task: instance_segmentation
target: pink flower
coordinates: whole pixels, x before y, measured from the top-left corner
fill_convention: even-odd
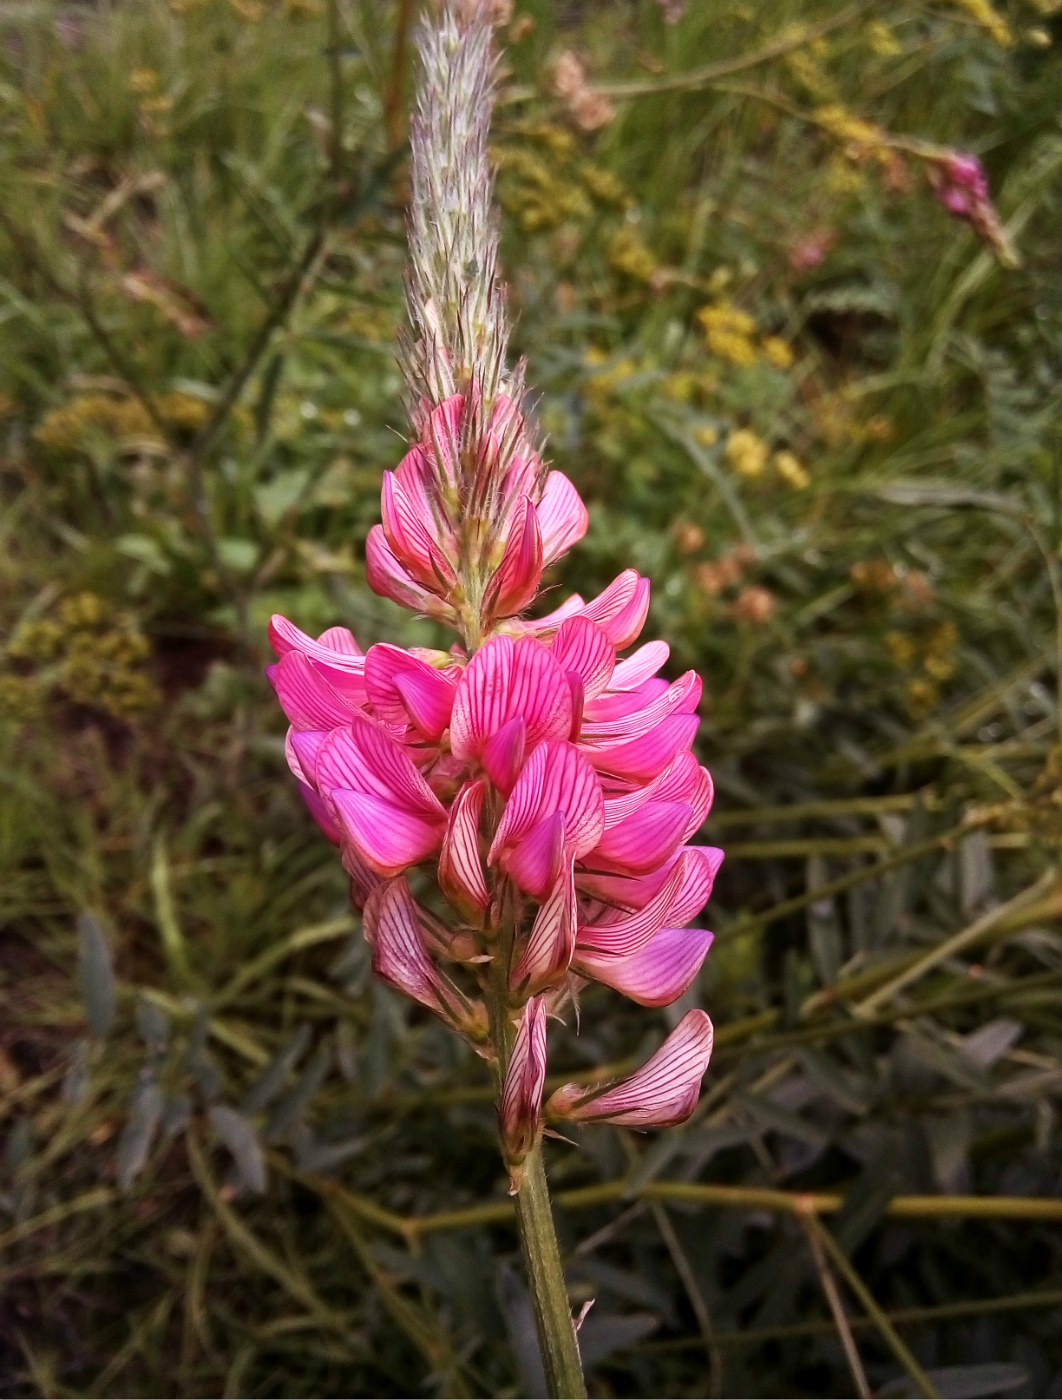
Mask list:
[[[537,996],[529,999],[524,1005],[503,1086],[499,1108],[499,1124],[503,1153],[512,1178],[511,1194],[516,1194],[519,1188],[522,1163],[539,1138],[542,1098],[546,1072],[546,1013],[543,999]]]
[[[928,177],[939,201],[950,214],[969,223],[981,238],[995,248],[1005,261],[1016,263],[1015,255],[991,199],[988,179],[980,160],[970,153],[953,151],[928,162]]]
[[[713,1044],[713,1026],[707,1014],[699,1010],[691,1010],[682,1019],[653,1056],[634,1074],[609,1086],[588,1090],[585,1085],[569,1084],[557,1090],[545,1105],[546,1118],[588,1122],[607,1122],[635,1128],[674,1126],[688,1118],[696,1105],[701,1080],[707,1068]]]

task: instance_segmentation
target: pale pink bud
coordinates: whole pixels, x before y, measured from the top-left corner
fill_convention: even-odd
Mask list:
[[[499,1120],[503,1150],[510,1173],[512,1195],[519,1190],[522,1163],[537,1142],[540,1129],[541,1104],[546,1072],[546,1013],[542,997],[533,997],[524,1006],[504,1082],[499,1110]]]
[[[544,990],[559,979],[570,964],[576,940],[577,908],[573,866],[570,859],[558,875],[552,892],[539,909],[525,948],[511,976],[512,987],[526,993]]]
[[[438,873],[440,886],[447,899],[469,922],[480,925],[490,903],[479,848],[479,827],[487,784],[480,780],[462,788],[452,805],[440,855]]]
[[[696,1104],[702,1079],[711,1055],[713,1036],[712,1022],[702,1010],[691,1010],[682,1019],[655,1054],[634,1074],[606,1088],[588,1090],[585,1085],[569,1084],[557,1090],[547,1102],[546,1117],[585,1122],[608,1122],[635,1128],[666,1127],[681,1123],[690,1116]]]
[[[536,512],[531,500],[525,498],[523,510],[518,512],[517,517],[509,533],[501,561],[488,587],[484,602],[484,612],[488,617],[505,618],[522,611],[534,598],[541,580],[543,561],[542,539]]]

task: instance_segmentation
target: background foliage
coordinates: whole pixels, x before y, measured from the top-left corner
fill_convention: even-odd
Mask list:
[[[505,79],[495,130],[507,278],[552,455],[590,502],[592,530],[555,581],[588,594],[633,563],[655,584],[650,628],[707,679],[701,746],[720,793],[705,835],[730,851],[709,915],[718,937],[696,995],[720,1029],[702,1108],[692,1126],[643,1140],[606,1127],[549,1148],[555,1189],[608,1187],[559,1212],[574,1302],[597,1299],[581,1333],[593,1395],[845,1395],[854,1385],[821,1284],[856,1269],[840,1296],[875,1391],[914,1393],[887,1335],[862,1323],[861,1276],[942,1394],[1062,1395],[1058,1219],[894,1218],[895,1195],[1058,1197],[1062,1185],[1059,848],[1058,583],[1062,297],[1057,0],[829,5],[811,1],[568,4],[523,0],[503,31]],[[0,1383],[6,1395],[536,1394],[540,1379],[482,1069],[447,1034],[371,981],[336,859],[301,808],[283,763],[281,718],[261,674],[268,614],[410,642],[432,634],[366,590],[361,551],[403,420],[393,338],[401,312],[409,5],[376,0],[157,0],[95,4],[0,4],[0,480],[2,484],[0,719],[0,1105],[5,1145],[0,1193]],[[918,140],[980,152],[1022,265],[1010,269],[933,200]],[[642,1012],[599,987],[586,997],[580,1030],[554,1026],[550,1064],[577,1071],[646,1055],[675,1013]],[[623,1179],[840,1192],[826,1256],[792,1213],[621,1195]],[[485,1206],[450,1229],[396,1226],[395,1219]],[[901,989],[889,980],[971,925]]]

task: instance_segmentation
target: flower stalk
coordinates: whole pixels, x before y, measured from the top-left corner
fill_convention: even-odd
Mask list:
[[[563,1086],[544,1104],[548,1021],[575,1015],[582,986],[595,980],[650,1008],[671,1004],[694,982],[711,942],[711,932],[687,926],[708,900],[723,852],[689,844],[712,805],[712,780],[691,753],[702,683],[692,671],[670,683],[658,674],[669,658],[666,643],[650,642],[621,659],[640,634],[649,606],[649,581],[627,569],[594,600],[573,596],[545,616],[531,617],[544,569],[583,537],[589,516],[572,482],[546,465],[523,403],[523,370],[506,364],[507,330],[487,148],[495,64],[488,7],[473,0],[450,0],[420,23],[420,75],[413,119],[408,335],[402,345],[411,428],[410,450],[383,482],[380,520],[366,541],[366,578],[378,593],[452,628],[460,638],[448,651],[377,644],[363,654],[350,630],[333,626],[314,640],[284,617],[273,617],[269,636],[279,660],[267,672],[290,722],[286,755],[308,808],[343,860],[377,977],[439,1018],[490,1064],[496,1082],[500,1151],[509,1176],[543,1357],[552,1395],[586,1394],[540,1149],[547,1123],[608,1122],[644,1129],[682,1122],[693,1110],[712,1049],[712,1023],[702,1010],[689,1011],[645,1065],[620,1082]]]

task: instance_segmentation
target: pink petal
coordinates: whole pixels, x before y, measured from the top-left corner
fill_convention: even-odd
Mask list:
[[[610,689],[614,691],[623,691],[635,688],[651,677],[666,663],[670,653],[669,645],[663,641],[654,641],[645,644],[627,659],[617,664],[610,683]]]
[[[377,976],[400,992],[449,1019],[460,1007],[460,1003],[428,956],[422,938],[418,909],[404,879],[395,879],[378,886],[367,899],[364,915],[364,933],[373,950],[373,969]]]
[[[510,628],[531,634],[544,639],[554,634],[564,620],[581,615],[585,605],[580,595],[572,594],[558,608],[538,619],[515,621],[509,624]]]
[[[565,671],[565,678],[570,691],[572,710],[572,720],[568,739],[574,743],[578,741],[582,725],[585,702],[585,688],[584,683],[580,675],[573,671]]]
[[[621,573],[602,593],[583,606],[581,614],[603,628],[625,609],[636,595],[640,578],[636,570],[628,569]]]
[[[600,784],[594,771],[576,747],[569,743],[551,740],[535,750],[521,772],[501,818],[489,856],[492,864],[503,849],[523,839],[537,820],[557,812],[563,813],[565,820],[565,837],[570,854],[577,860],[600,841],[604,826],[604,805]]]
[[[447,592],[456,582],[456,573],[433,537],[431,517],[415,499],[411,499],[392,472],[384,472],[381,496],[382,528],[392,551],[412,576],[432,592]]]
[[[333,731],[317,755],[315,779],[320,790],[327,795],[334,788],[375,795],[441,828],[445,823],[445,810],[409,757],[390,735],[368,719],[357,716],[348,729]]]
[[[518,512],[509,533],[502,558],[486,592],[484,608],[494,617],[508,617],[522,611],[535,596],[542,574],[542,540],[536,512],[530,499],[525,499],[524,509]]]
[[[370,895],[382,882],[381,876],[364,861],[354,845],[349,839],[343,839],[341,845],[341,862],[350,879],[350,896],[352,904],[358,909],[363,909]]]
[[[511,984],[514,989],[537,992],[553,984],[568,969],[575,945],[577,912],[573,870],[570,862],[567,869],[561,872],[549,897],[539,908],[525,950],[511,976]]]
[[[443,835],[442,825],[424,819],[375,795],[335,788],[331,790],[330,796],[344,831],[368,865],[385,877],[396,876],[440,848]]]
[[[615,664],[615,649],[604,632],[587,618],[575,617],[561,623],[551,647],[551,654],[561,672],[574,671],[582,680],[586,698],[591,700],[605,690],[611,679]]]
[[[339,845],[342,835],[342,831],[327,803],[314,789],[301,780],[298,785],[302,797],[313,818],[327,838],[335,845]]]
[[[599,901],[617,908],[631,911],[641,909],[659,893],[677,863],[685,856],[689,862],[688,883],[677,895],[674,916],[674,923],[684,922],[699,912],[710,895],[715,876],[723,860],[723,851],[710,847],[684,847],[658,868],[640,877],[592,871],[580,871],[577,876],[579,889]]]
[[[588,526],[588,513],[577,491],[568,478],[558,471],[550,471],[538,505],[539,520],[542,532],[544,564],[552,563],[584,536]]]
[[[479,850],[479,827],[487,784],[480,780],[461,789],[450,810],[448,825],[442,844],[438,872],[439,883],[448,901],[466,918],[475,923],[480,922],[489,905],[489,897]]]
[[[688,802],[693,807],[693,798],[699,791],[701,769],[693,755],[688,753],[678,755],[660,775],[647,784],[605,799],[605,831],[609,830],[634,813],[651,800]]]
[[[437,742],[449,723],[456,687],[454,682],[435,668],[400,648],[382,643],[372,646],[366,657],[365,683],[367,696],[379,717],[401,733],[411,724],[430,742]]]
[[[493,785],[504,795],[508,796],[523,765],[527,746],[527,727],[523,717],[518,715],[502,726],[487,742],[482,751],[483,765]]]
[[[581,953],[584,949],[606,957],[628,957],[643,948],[661,927],[669,922],[676,896],[687,882],[688,863],[684,858],[676,862],[659,892],[638,912],[628,915],[617,915],[596,924],[586,925],[579,929],[576,939]]]
[[[289,730],[286,740],[286,750],[289,766],[296,777],[311,786],[316,787],[316,764],[321,748],[330,736],[330,731],[301,731]]]
[[[396,602],[412,611],[425,614],[446,621],[452,621],[455,615],[450,606],[414,581],[395,555],[387,541],[381,526],[374,525],[367,536],[365,557],[366,579],[373,591]]]
[[[456,757],[468,760],[479,756],[486,741],[512,719],[522,715],[527,727],[527,742],[529,749],[544,739],[566,737],[571,728],[571,701],[568,687],[545,645],[527,636],[516,642],[506,634],[493,637],[475,652],[458,685],[451,721],[451,748]]]
[[[346,628],[336,627],[323,633],[316,642],[281,615],[273,615],[269,625],[269,640],[278,657],[292,651],[299,652],[313,660],[327,663],[360,674],[364,668],[364,663],[353,637]],[[333,637],[337,637],[339,641],[333,642]]]
[[[618,717],[603,719],[597,718],[602,707],[601,702],[584,721],[580,742],[585,746],[593,745],[599,747],[637,739],[655,729],[670,715],[690,713],[695,709],[701,694],[701,680],[695,672],[690,671],[638,709]]]
[[[613,618],[603,625],[610,638],[618,650],[626,648],[638,637],[644,625],[648,612],[650,600],[650,587],[649,580],[644,578],[639,580],[634,596],[624,609]]]
[[[688,1118],[696,1104],[702,1079],[711,1055],[713,1032],[710,1018],[702,1010],[691,1010],[682,1019],[655,1054],[634,1074],[603,1091],[587,1092],[585,1085],[568,1084],[555,1092],[546,1105],[547,1115],[579,1121],[605,1121],[636,1128],[672,1126]]]
[[[301,652],[291,651],[281,657],[273,676],[279,701],[292,725],[298,730],[326,730],[348,724],[355,712],[352,706],[341,698],[317,670],[312,662]]]
[[[563,812],[555,812],[540,820],[522,840],[501,859],[502,866],[520,888],[537,898],[543,897],[555,884],[565,855],[565,820]]]
[[[534,1145],[537,1138],[546,1071],[546,1016],[544,1000],[534,996],[524,1006],[505,1077],[499,1109],[499,1124],[504,1153],[509,1167],[518,1167]]]
[[[681,842],[690,818],[689,804],[648,802],[634,814],[603,834],[587,861],[595,869],[612,869],[631,874],[647,873],[667,859]]]
[[[697,975],[713,940],[713,934],[701,929],[661,928],[645,946],[631,956],[619,959],[577,948],[571,967],[580,975],[604,983],[643,1006],[659,1007],[671,1004],[687,990]]]
[[[431,444],[433,464],[439,479],[452,486],[458,485],[461,429],[466,400],[462,394],[455,394],[441,403],[432,411],[424,435],[425,444]]]
[[[592,748],[587,751],[587,756],[597,770],[644,782],[655,777],[683,750],[689,749],[698,728],[697,715],[675,714],[663,720],[656,729],[635,740],[609,748]]]

